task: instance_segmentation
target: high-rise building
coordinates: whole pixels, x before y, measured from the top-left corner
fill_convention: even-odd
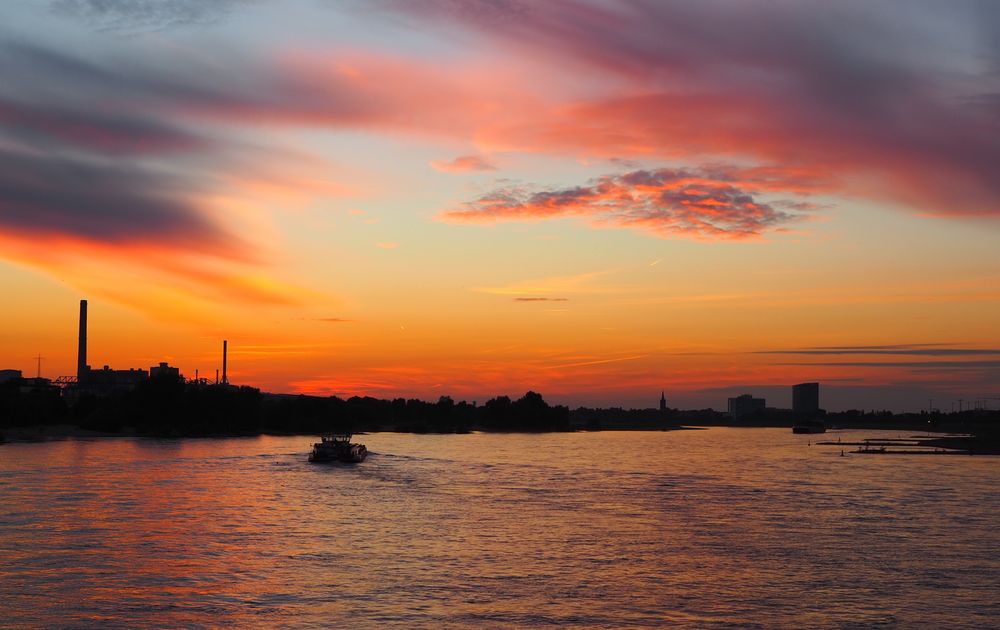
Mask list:
[[[744,394],[739,396],[728,399],[728,412],[733,418],[737,418],[757,412],[765,410],[766,402],[764,398],[756,398],[749,394]]]
[[[796,384],[792,387],[793,411],[799,413],[812,415],[818,413],[819,409],[819,383],[815,382]]]

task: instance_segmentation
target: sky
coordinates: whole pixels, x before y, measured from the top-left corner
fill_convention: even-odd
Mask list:
[[[145,368],[167,360],[188,375],[214,376],[227,338],[231,381],[277,392],[476,400],[539,390],[551,403],[651,408],[664,390],[672,407],[725,409],[727,396],[750,392],[779,407],[791,405],[791,384],[819,380],[823,408],[911,411],[1000,398],[1000,2],[983,1],[609,0],[4,0],[0,10],[0,369],[11,368],[50,377],[75,374],[77,301],[90,300],[90,365]]]

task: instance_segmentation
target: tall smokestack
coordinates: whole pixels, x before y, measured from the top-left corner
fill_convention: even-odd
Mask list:
[[[87,300],[80,300],[78,345],[78,355],[77,376],[78,382],[82,382],[86,378],[87,364]]]
[[[222,384],[228,384],[227,371],[227,363],[228,345],[228,341],[224,339],[223,344],[223,356],[222,379]]]

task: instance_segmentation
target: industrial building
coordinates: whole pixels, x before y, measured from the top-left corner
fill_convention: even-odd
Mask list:
[[[170,366],[165,362],[160,362],[158,366],[150,367],[149,374],[150,378],[170,377],[176,379],[181,379],[179,368]]]
[[[109,393],[117,390],[130,389],[149,378],[148,370],[134,368],[123,370],[112,369],[107,364],[98,370],[92,369],[87,362],[88,343],[87,339],[88,325],[88,300],[81,300],[80,305],[76,389],[81,392],[85,391],[89,393]]]
[[[737,419],[747,415],[764,411],[766,404],[765,398],[756,398],[749,394],[744,394],[739,396],[728,398],[728,412],[730,416]]]
[[[813,415],[819,413],[819,382],[811,382],[794,385],[792,389],[793,411],[800,414]]]
[[[171,376],[182,379],[179,369],[164,362],[147,370],[142,368],[114,369],[105,364],[101,369],[92,369],[87,361],[88,351],[88,300],[80,300],[77,371],[76,378],[70,381],[72,394],[88,393],[100,395],[133,388],[151,377],[164,376]]]

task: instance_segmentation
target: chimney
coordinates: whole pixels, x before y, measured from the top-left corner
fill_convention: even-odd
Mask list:
[[[80,300],[78,350],[77,381],[81,382],[86,379],[87,365],[87,300]]]
[[[228,341],[224,339],[223,344],[223,356],[222,379],[222,384],[228,384],[227,371],[227,363],[228,345]]]

